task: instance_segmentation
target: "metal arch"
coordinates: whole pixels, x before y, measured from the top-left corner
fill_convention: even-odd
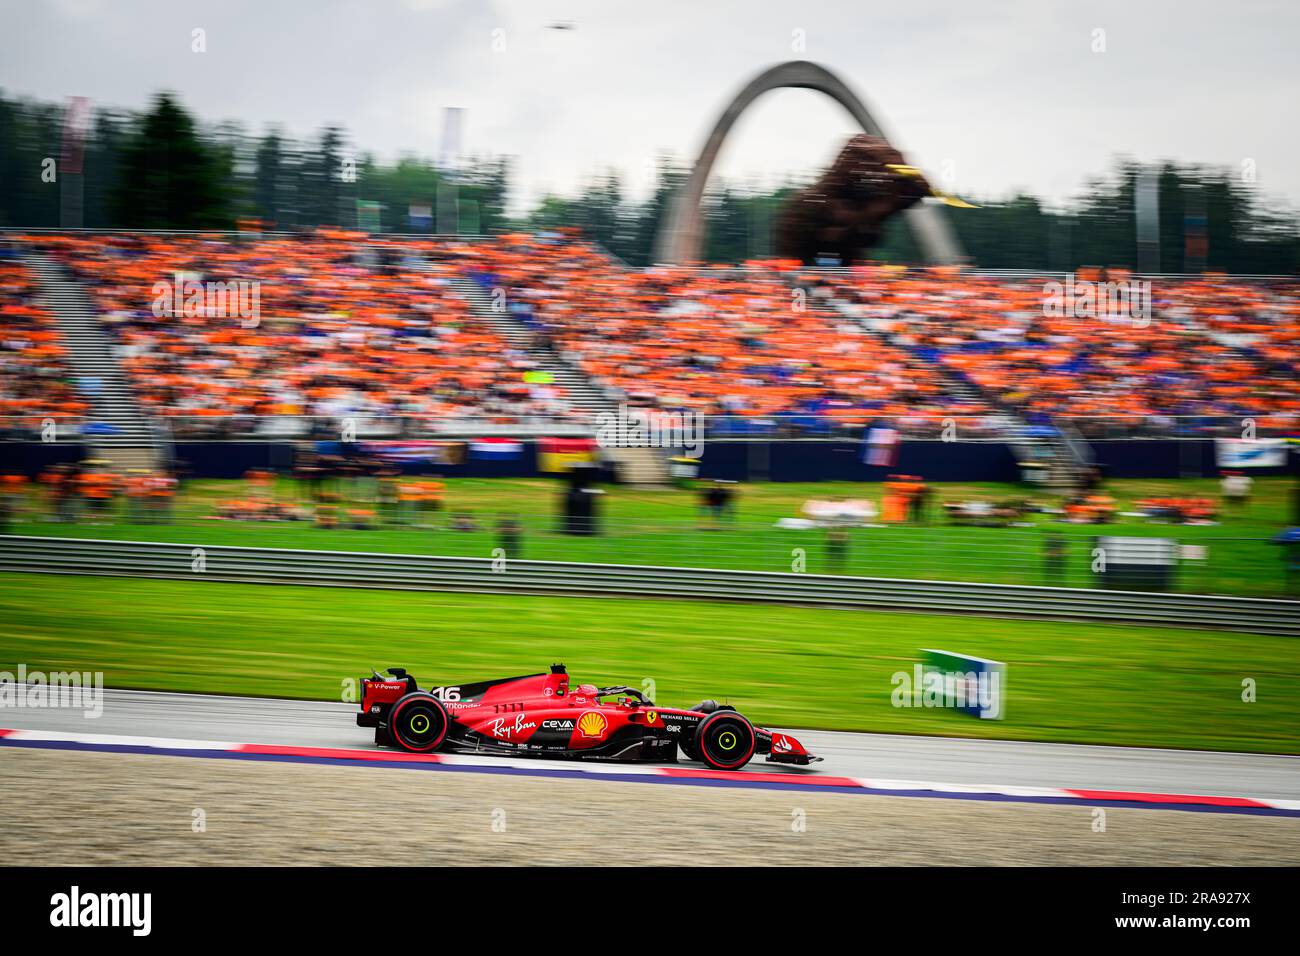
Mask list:
[[[673,264],[685,264],[698,261],[703,242],[703,224],[700,209],[705,187],[718,154],[735,121],[762,94],[780,88],[810,89],[825,94],[843,106],[867,134],[888,139],[859,97],[840,79],[824,67],[809,61],[797,60],[771,67],[750,81],[731,102],[715,125],[690,175],[673,198],[669,217],[658,238],[655,261]],[[920,202],[906,211],[909,226],[931,264],[955,264],[965,260],[962,248],[941,208]]]

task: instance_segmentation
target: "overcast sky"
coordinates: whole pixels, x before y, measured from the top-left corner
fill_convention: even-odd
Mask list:
[[[856,90],[907,157],[937,179],[944,174],[960,193],[989,199],[1023,188],[1058,203],[1074,194],[1089,175],[1104,171],[1115,154],[1240,167],[1250,160],[1264,195],[1300,207],[1300,56],[1300,4],[1293,2],[987,0],[977,4],[926,0],[717,0],[494,0],[0,0],[0,88],[52,101],[83,94],[96,103],[139,108],[159,89],[173,89],[204,121],[239,120],[254,134],[277,122],[293,135],[309,135],[328,121],[346,126],[357,149],[389,160],[402,152],[438,156],[445,107],[464,108],[463,149],[516,157],[516,212],[551,190],[570,193],[606,165],[621,170],[634,198],[645,194],[655,155],[663,150],[691,162],[725,103],[757,72],[783,60],[805,58],[826,65]],[[825,164],[854,127],[839,105],[811,91],[782,90],[762,97],[735,128],[716,170],[729,178],[766,185]],[[206,33],[206,53],[191,52],[194,28]]]

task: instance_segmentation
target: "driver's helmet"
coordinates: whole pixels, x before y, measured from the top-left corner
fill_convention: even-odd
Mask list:
[[[596,698],[599,688],[593,684],[582,684],[577,687],[570,690],[570,696],[582,696],[592,698]]]

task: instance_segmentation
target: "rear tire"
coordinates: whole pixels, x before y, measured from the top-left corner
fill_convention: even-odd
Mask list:
[[[706,717],[699,726],[691,749],[697,754],[697,758],[712,769],[730,771],[737,770],[747,764],[754,754],[756,746],[756,735],[752,726],[746,718],[731,710],[724,711],[720,710]]]
[[[425,692],[415,692],[402,697],[393,706],[389,714],[387,732],[392,745],[408,752],[425,754],[435,752],[445,741],[449,723],[445,708],[438,699]]]

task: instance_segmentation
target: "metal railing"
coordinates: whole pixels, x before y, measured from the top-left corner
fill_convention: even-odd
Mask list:
[[[1300,429],[1300,416],[1181,416],[1177,417],[1095,416],[1084,419],[1054,416],[1019,426],[1011,416],[995,412],[977,415],[877,415],[867,410],[851,416],[809,414],[739,415],[699,415],[693,412],[676,412],[682,422],[708,439],[753,440],[861,440],[872,425],[892,426],[903,440],[923,441],[1004,442],[1015,444],[1049,442],[1068,435],[1071,441],[1240,438],[1249,433],[1257,438],[1288,437]],[[161,415],[174,441],[217,441],[336,440],[346,431],[362,439],[464,438],[498,436],[577,436],[594,434],[601,422],[581,412],[560,416],[503,413],[459,416],[345,414],[323,415]],[[56,422],[58,439],[94,437],[86,432],[93,419],[68,415],[31,413],[19,416],[0,416],[0,440],[40,441],[44,422]],[[629,412],[646,411],[631,403]]]
[[[408,483],[385,482],[362,474],[337,474],[312,483],[281,481],[261,490],[243,481],[190,485],[172,501],[119,495],[105,503],[40,493],[8,496],[6,529],[14,534],[64,538],[184,540],[197,544],[381,552],[483,558],[510,535],[509,554],[535,560],[777,572],[796,570],[827,574],[1093,589],[1108,583],[1096,562],[1097,536],[1119,534],[1172,541],[1180,547],[1166,586],[1178,592],[1273,597],[1300,595],[1300,571],[1273,538],[1278,529],[1229,508],[1218,525],[1176,524],[1174,514],[1154,511],[1147,523],[1121,513],[1112,524],[1067,523],[1057,501],[1030,492],[926,502],[905,522],[879,520],[880,498],[864,489],[859,502],[832,486],[821,504],[775,504],[742,490],[731,505],[716,514],[704,505],[705,488],[667,492],[618,492],[608,498],[586,534],[574,534],[564,517],[564,482],[534,488],[537,493],[499,495],[480,487],[453,488],[438,502],[398,494]]]
[[[771,603],[871,610],[900,610],[999,617],[1123,622],[1128,624],[1204,628],[1300,636],[1300,601],[1000,585],[823,575],[518,560],[204,546],[175,543],[130,542],[19,536],[0,537],[0,570],[255,583],[497,593],[593,595]]]
[[[484,242],[496,239],[498,234],[418,232],[367,232],[358,228],[345,228],[322,224],[282,229],[211,229],[203,230],[131,229],[118,227],[0,226],[0,238],[69,235],[75,236],[124,235],[222,237],[237,239],[252,237],[302,237],[314,235],[317,229],[339,229],[357,234],[361,239],[416,243],[423,242]],[[1204,270],[1197,272],[1148,273],[1124,269],[1126,277],[1137,279],[1186,281],[1213,275],[1236,281],[1273,282],[1296,282],[1297,274],[1224,273],[1218,270]],[[961,274],[1012,280],[1063,279],[1078,272],[1046,269],[991,268],[972,264],[961,267]],[[927,272],[934,267],[924,263],[901,263],[873,262],[853,267],[822,265],[801,266],[795,271],[799,274],[854,275],[865,269],[901,269],[916,273]],[[586,243],[624,268],[637,271],[655,268],[654,263],[645,267],[630,266],[598,242],[588,239]],[[773,271],[771,264],[757,265],[747,260],[729,265],[732,271]],[[716,265],[683,268],[717,271]]]
[[[1243,281],[1265,283],[1294,283],[1298,278],[1296,274],[1225,273],[1217,270],[1205,270],[1197,272],[1147,272],[1131,271],[1123,267],[1113,267],[1127,279],[1180,281],[1203,280],[1208,276],[1219,277],[1236,282]],[[833,266],[829,265],[801,266],[796,274],[826,275],[850,277],[870,272],[900,272],[914,275],[930,273],[936,267],[922,263],[903,263],[872,262],[854,266]],[[1026,269],[981,267],[977,265],[966,265],[957,270],[963,276],[973,276],[1014,281],[1062,280],[1093,267],[1082,265],[1076,270]],[[756,271],[764,271],[766,266],[737,266]]]
[[[566,437],[589,436],[593,428],[583,416],[501,415],[453,417],[418,415],[357,415],[290,415],[164,416],[176,441],[189,441],[378,440],[533,436]]]

